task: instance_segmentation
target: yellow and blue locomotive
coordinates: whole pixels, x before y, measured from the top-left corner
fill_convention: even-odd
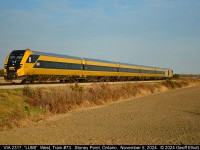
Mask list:
[[[57,80],[64,81],[87,80],[105,80],[109,81],[126,80],[149,79],[159,79],[172,78],[173,74],[172,69],[164,68],[151,67],[124,63],[95,59],[78,57],[65,55],[56,54],[41,52],[33,51],[29,49],[24,50],[15,50],[10,53],[7,57],[4,66],[4,77],[6,81],[21,80],[24,84],[25,82],[44,81],[50,81]]]

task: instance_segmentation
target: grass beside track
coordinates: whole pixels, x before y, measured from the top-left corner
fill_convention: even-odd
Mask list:
[[[117,84],[99,83],[95,83],[91,86],[82,86],[76,83],[68,86],[60,87],[36,88],[32,88],[28,86],[21,89],[12,89],[6,90],[0,89],[0,130],[11,129],[9,128],[25,126],[31,123],[36,122],[51,115],[63,113],[74,110],[79,108],[88,107],[99,105],[102,105],[109,102],[122,100],[125,99],[130,99],[138,96],[145,95],[185,87],[195,85],[200,85],[200,81],[191,79],[183,79],[174,81],[168,80],[162,82],[156,83],[135,83]]]

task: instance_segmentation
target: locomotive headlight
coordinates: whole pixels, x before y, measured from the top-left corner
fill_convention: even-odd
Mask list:
[[[5,64],[4,66],[5,70],[7,68],[7,64]]]

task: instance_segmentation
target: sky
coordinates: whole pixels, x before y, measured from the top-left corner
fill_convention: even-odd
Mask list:
[[[46,52],[106,60],[166,68],[172,68],[174,73],[193,74],[200,74],[200,0],[56,0],[0,0],[0,68],[3,68],[4,61],[9,52],[13,50],[30,48],[32,50]]]

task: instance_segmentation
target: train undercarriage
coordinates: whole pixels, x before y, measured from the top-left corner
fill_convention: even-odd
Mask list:
[[[109,82],[126,81],[137,81],[154,80],[161,80],[166,78],[160,77],[154,77],[142,76],[138,76],[132,77],[134,76],[128,76],[124,77],[124,76],[119,77],[113,76],[90,76],[84,77],[76,76],[72,76],[54,75],[29,75],[18,77],[17,75],[11,74],[13,75],[8,75],[4,77],[5,81],[10,82],[22,83],[23,84],[27,83],[42,82],[64,82],[68,83],[79,82]]]

